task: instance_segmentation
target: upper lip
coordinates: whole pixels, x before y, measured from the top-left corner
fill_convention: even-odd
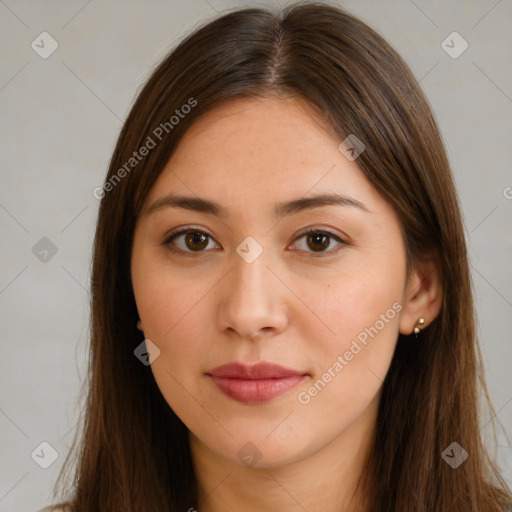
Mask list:
[[[277,378],[285,378],[298,375],[306,375],[306,373],[283,367],[274,363],[266,362],[260,362],[250,366],[242,363],[235,362],[220,366],[206,373],[215,377],[225,378],[246,379],[251,380]]]

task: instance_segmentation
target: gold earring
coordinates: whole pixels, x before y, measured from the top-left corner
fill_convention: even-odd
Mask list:
[[[415,335],[418,335],[423,327],[425,320],[424,318],[419,318],[416,323],[416,326],[414,327],[414,331],[413,331]]]

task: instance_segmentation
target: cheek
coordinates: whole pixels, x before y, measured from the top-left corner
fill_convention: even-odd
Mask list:
[[[197,365],[197,359],[196,355],[201,349],[200,344],[204,337],[204,332],[207,315],[203,308],[207,301],[202,301],[210,288],[203,283],[194,282],[193,286],[187,286],[173,275],[171,279],[166,279],[164,274],[155,274],[154,279],[147,279],[141,289],[135,291],[138,310],[144,326],[144,334],[158,346],[169,362],[176,362],[176,368],[193,362]]]
[[[346,429],[365,414],[372,414],[379,400],[379,393],[392,359],[399,330],[399,312],[402,306],[397,299],[401,297],[400,286],[388,279],[380,281],[373,279],[367,281],[359,279],[354,275],[352,279],[348,278],[328,286],[321,311],[322,319],[336,334],[325,331],[320,334],[309,326],[310,338],[314,343],[308,343],[309,357],[312,362],[313,376],[307,385],[300,389],[296,398],[305,422],[318,430],[324,439],[330,439]],[[287,434],[300,436],[300,427],[295,432]]]
[[[161,261],[155,256],[151,256],[135,254],[132,261],[132,277],[133,289],[139,315],[143,323],[146,334],[162,340],[173,332],[177,326],[181,323],[207,290],[207,283],[201,279],[186,279],[182,272],[172,270],[167,262]]]
[[[310,281],[304,281],[303,286],[299,293],[306,298],[305,302],[311,305],[311,309],[317,312],[317,316],[328,330],[333,338],[341,339],[355,335],[366,328],[371,326],[397,302],[401,300],[403,289],[402,280],[388,268],[380,271],[362,267],[352,267],[350,272],[340,273],[336,276],[325,279],[324,284],[312,289]],[[391,311],[389,316],[394,317]]]
[[[337,376],[331,380],[337,383],[329,387],[343,386],[351,388],[354,394],[364,392],[365,383],[375,382],[375,376],[383,378],[389,367],[399,333],[399,319],[402,306],[400,302],[403,285],[400,272],[396,272],[392,265],[370,268],[362,264],[352,267],[352,272],[339,275],[327,284],[308,294],[306,302],[316,305],[320,322],[310,315],[302,321],[301,329],[305,332],[309,332],[307,339],[316,340],[307,347],[317,375],[322,375],[329,370]],[[341,363],[337,356],[342,356]],[[329,380],[329,374],[324,379]]]
[[[207,315],[204,310],[205,298],[212,286],[208,279],[199,278],[191,272],[177,272],[163,259],[141,249],[139,245],[134,249],[132,263],[132,283],[139,316],[142,321],[145,338],[151,340],[161,352],[151,366],[158,384],[169,398],[180,394],[179,382],[185,385],[191,374],[198,369],[198,365],[203,359],[200,354],[205,352],[201,345],[205,338],[204,332]]]
[[[208,324],[206,307],[207,301],[205,296],[211,287],[204,283],[195,282],[185,286],[183,279],[177,278],[175,273],[172,277],[166,277],[166,272],[156,273],[152,276],[148,276],[136,292],[137,307],[144,326],[144,335],[159,347],[160,355],[151,363],[151,370],[158,386],[168,404],[180,418],[185,419],[188,427],[191,417],[199,422],[208,421],[208,417],[203,417],[204,411],[192,397],[197,396],[197,382],[202,372],[207,369],[201,366],[205,358],[205,345],[207,341],[206,329]]]

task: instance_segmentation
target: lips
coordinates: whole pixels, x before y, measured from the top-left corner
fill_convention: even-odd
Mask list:
[[[219,390],[234,400],[248,404],[255,404],[267,402],[285,393],[305,379],[308,375],[307,373],[286,368],[273,363],[263,362],[250,366],[239,363],[231,363],[215,368],[207,373]]]

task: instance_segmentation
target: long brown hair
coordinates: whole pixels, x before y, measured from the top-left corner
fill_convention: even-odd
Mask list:
[[[137,313],[130,277],[131,246],[136,219],[146,196],[186,131],[201,115],[222,102],[241,97],[295,95],[306,99],[338,134],[340,142],[353,133],[367,146],[357,161],[363,173],[395,209],[401,221],[409,264],[432,249],[438,253],[443,279],[443,303],[439,316],[422,333],[418,343],[400,334],[392,362],[383,385],[375,438],[360,484],[371,502],[368,510],[383,512],[501,512],[512,500],[512,493],[488,454],[481,437],[479,391],[483,391],[491,416],[495,414],[486,388],[481,353],[476,336],[471,283],[463,225],[451,171],[437,124],[424,94],[404,61],[374,30],[340,8],[321,3],[299,3],[278,11],[252,8],[235,11],[204,23],[183,41],[156,68],[138,96],[126,120],[114,151],[106,180],[98,194],[101,198],[94,248],[92,275],[90,369],[83,418],[54,490],[76,463],[65,503],[74,512],[110,511],[165,512],[197,508],[196,481],[189,451],[188,430],[162,397],[150,370],[133,355],[143,338],[136,328]],[[441,455],[455,441],[468,453],[468,458],[454,470]]]

